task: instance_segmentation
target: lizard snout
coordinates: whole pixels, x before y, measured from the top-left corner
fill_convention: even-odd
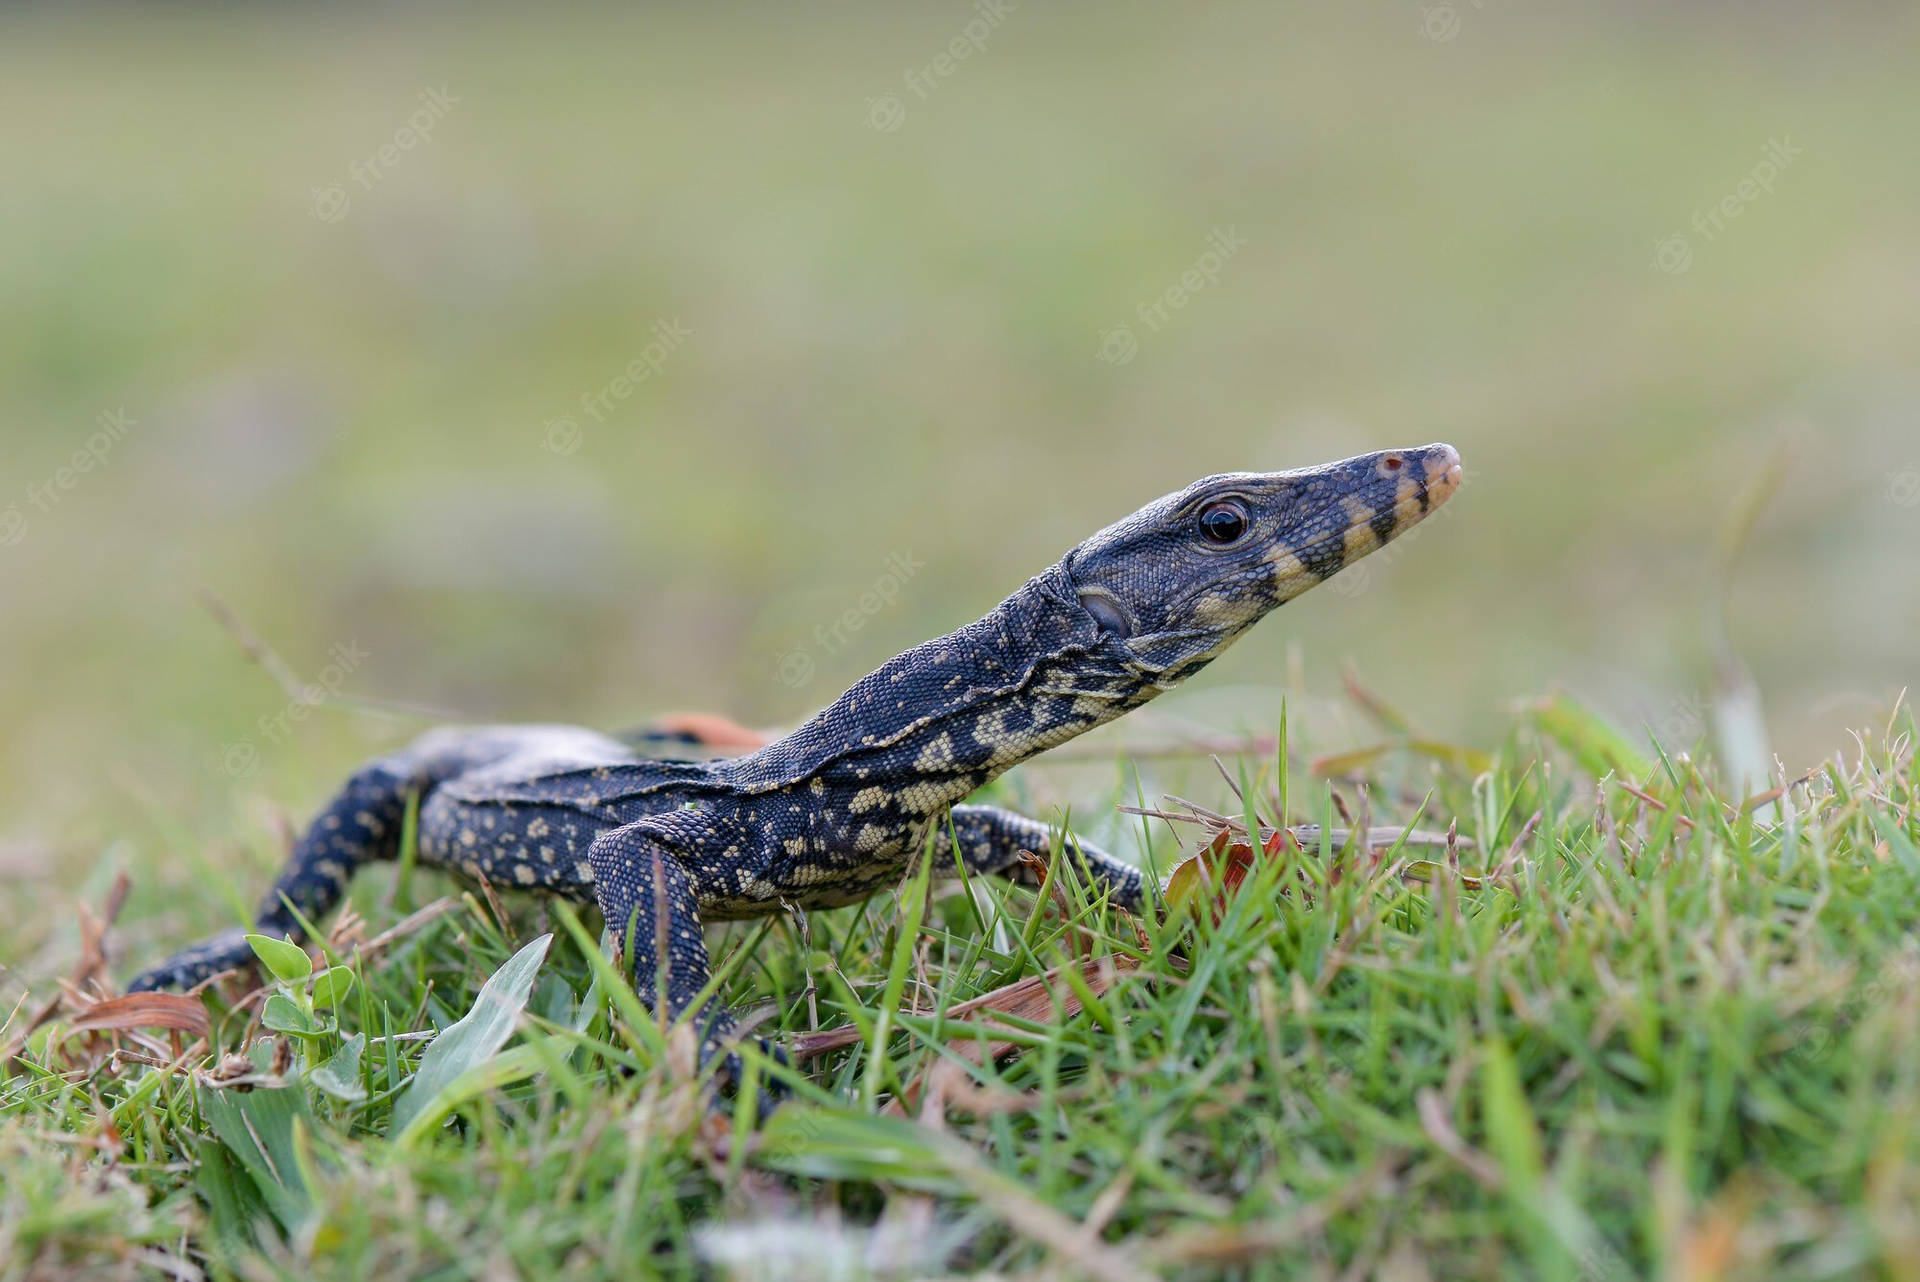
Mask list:
[[[1451,498],[1464,481],[1459,453],[1449,444],[1437,443],[1414,449],[1391,451],[1372,456],[1372,479],[1357,478],[1346,503],[1351,523],[1346,559],[1350,562],[1401,535]]]
[[[1463,481],[1464,473],[1459,453],[1453,446],[1442,443],[1426,447],[1424,463],[1428,489],[1436,503],[1443,502],[1457,490]]]

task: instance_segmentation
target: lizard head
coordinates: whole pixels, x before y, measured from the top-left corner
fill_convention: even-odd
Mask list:
[[[1127,664],[1162,689],[1191,675],[1266,614],[1413,528],[1450,498],[1463,480],[1458,453],[1446,444],[1363,455],[1314,468],[1272,473],[1233,473],[1208,477],[1148,505],[1081,544],[1062,562],[1081,604],[1106,639],[1125,647]]]

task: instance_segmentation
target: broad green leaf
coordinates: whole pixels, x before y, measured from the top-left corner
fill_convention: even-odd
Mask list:
[[[262,1024],[273,1031],[308,1037],[322,1030],[312,1019],[293,999],[283,992],[274,992],[267,997],[262,1009]]]
[[[345,1102],[357,1102],[366,1098],[366,1092],[361,1079],[361,1061],[366,1043],[365,1033],[360,1033],[346,1039],[332,1057],[309,1072],[308,1078],[314,1086],[329,1095]]]
[[[605,998],[601,988],[600,977],[596,974],[591,980],[587,991],[570,1021],[570,1028],[577,1034],[583,1034],[587,1032],[605,1004]]]
[[[958,1192],[964,1185],[953,1173],[953,1162],[941,1151],[942,1137],[923,1127],[896,1119],[789,1104],[774,1114],[763,1128],[753,1158],[756,1165],[810,1178],[880,1181],[931,1192]]]
[[[312,963],[305,950],[287,940],[259,934],[250,934],[245,938],[262,963],[275,978],[288,983],[304,981],[312,972]]]
[[[196,1146],[197,1154],[194,1183],[207,1210],[207,1218],[222,1249],[232,1255],[257,1248],[256,1225],[273,1217],[257,1185],[238,1158],[216,1137],[201,1137]]]
[[[356,978],[349,967],[335,966],[324,972],[315,979],[312,990],[312,998],[315,1008],[326,1008],[337,1004],[350,994]]]
[[[252,1181],[277,1222],[289,1231],[297,1228],[310,1212],[311,1198],[299,1172],[294,1139],[296,1124],[312,1129],[303,1091],[291,1088],[239,1090],[220,1090],[202,1087],[198,1091],[200,1109],[222,1144],[233,1154]]]
[[[403,1131],[396,1135],[397,1142],[404,1147],[417,1143],[435,1131],[441,1123],[460,1106],[497,1088],[535,1076],[555,1057],[565,1055],[573,1044],[572,1037],[555,1034],[495,1055],[464,1073],[441,1089],[430,1103],[414,1114]]]
[[[495,1055],[511,1036],[530,995],[533,984],[553,937],[549,934],[542,936],[515,953],[482,987],[469,1013],[445,1029],[427,1048],[412,1081],[395,1105],[390,1123],[395,1137],[410,1132],[415,1117],[441,1110],[441,1099],[459,1079]]]

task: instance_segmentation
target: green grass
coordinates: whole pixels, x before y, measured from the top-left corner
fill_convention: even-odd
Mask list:
[[[938,881],[832,914],[715,931],[729,1000],[787,1036],[851,1024],[861,1040],[803,1064],[788,1102],[762,1132],[702,1108],[683,1033],[642,1022],[588,923],[536,901],[465,896],[365,960],[338,1006],[276,1017],[307,1031],[288,1039],[215,1000],[212,1038],[164,1069],[166,1043],[64,1033],[65,1015],[34,1034],[0,1089],[0,1278],[128,1275],[166,1265],[216,1276],[618,1277],[738,1269],[741,1276],[865,1276],[877,1260],[916,1275],[951,1270],[1103,1276],[1686,1277],[1911,1277],[1920,1236],[1920,950],[1914,947],[1919,781],[1910,711],[1771,804],[1741,805],[1686,756],[1644,752],[1565,699],[1523,714],[1489,763],[1388,754],[1366,779],[1324,780],[1277,756],[1235,762],[1245,804],[1217,778],[1203,804],[1305,822],[1459,826],[1457,852],[1315,848],[1267,863],[1218,912],[1132,922],[1063,883],[1058,894]],[[944,1110],[889,1108],[979,1035],[939,1013],[966,999],[1083,958],[1112,958],[1119,978],[1074,1017],[1006,1021],[1017,1051],[946,1090]],[[509,1043],[441,1034],[521,946],[550,931],[551,946],[520,955],[524,1009]],[[390,868],[356,884],[367,938],[403,919]],[[304,1071],[336,1057],[348,1038],[365,1039],[357,1063],[317,1088]],[[282,1079],[215,1091],[196,1072]],[[1163,870],[1180,856],[1169,835],[1151,832]],[[1632,775],[1599,780],[1579,763],[1607,761]],[[414,894],[452,888],[419,872]]]
[[[1770,812],[1723,824],[1727,795],[1562,702],[1513,714],[1510,697],[1561,685],[1617,722],[1686,745],[1709,729],[1735,647],[1754,678],[1727,738],[1798,777],[1920,679],[1920,455],[1914,447],[1920,168],[1912,165],[1914,6],[1274,5],[1023,5],[926,98],[901,79],[946,49],[962,19],[946,7],[652,7],[0,10],[0,726],[0,1043],[12,1038],[82,954],[75,912],[132,883],[108,946],[113,978],[243,914],[298,823],[351,767],[437,720],[562,720],[613,728],[687,706],[792,726],[885,657],[964,622],[1103,523],[1207,471],[1290,466],[1442,438],[1462,449],[1471,485],[1414,543],[1290,607],[1185,689],[1000,781],[1005,800],[1168,866],[1173,835],[1118,816],[1114,801],[1238,805],[1209,762],[1153,756],[1155,742],[1292,729],[1381,823],[1461,824],[1467,873],[1513,861],[1494,886],[1446,891],[1353,872],[1328,894],[1271,888],[1176,950],[1170,941],[1085,1016],[1043,1024],[996,1074],[1019,1108],[950,1118],[946,1139],[878,1115],[944,1044],[923,1012],[1052,968],[1076,937],[1023,891],[938,889],[913,931],[896,899],[772,931],[730,978],[729,1000],[794,1029],[853,1026],[868,1044],[817,1060],[773,1150],[717,1152],[663,1042],[606,1013],[589,946],[539,905],[464,900],[366,961],[315,1062],[363,1035],[361,1101],[299,1089],[308,1141],[260,1180],[227,1141],[293,1117],[225,1113],[189,1080],[47,1028],[0,1086],[0,1278],[114,1275],[183,1261],[208,1274],[622,1275],[691,1267],[697,1225],[802,1222],[811,1242],[735,1236],[705,1250],[838,1261],[875,1222],[956,1270],[1046,1273],[1074,1265],[1077,1223],[1137,1267],[1335,1277],[1554,1273],[1571,1252],[1587,1277],[1914,1273],[1908,1111],[1911,750],[1881,734],[1793,796],[1793,834]],[[520,947],[551,932],[523,1029],[491,1060],[492,1084],[396,1110],[428,1047]],[[308,683],[352,650],[337,706],[305,712],[204,614],[197,592],[213,590]],[[1341,695],[1349,663],[1452,752],[1371,754],[1381,728]],[[457,887],[387,868],[355,886],[369,939]],[[1779,137],[1804,150],[1771,191],[1710,240],[1695,228]],[[433,86],[458,99],[432,137],[364,189],[352,178]],[[1158,329],[1140,316],[1226,228],[1247,245]],[[1731,578],[1711,549],[1769,459],[1787,461]],[[673,318],[693,336],[604,417],[585,409]],[[854,633],[830,633],[899,556],[921,568]],[[118,407],[136,425],[68,489],[59,472]],[[1303,756],[1285,787],[1294,819],[1323,819],[1324,794]],[[1095,951],[1141,948],[1133,929],[1088,912]],[[1692,818],[1691,828],[1597,780],[1611,770]],[[1692,239],[1692,267],[1671,276],[1654,254],[1676,232]],[[871,128],[870,101],[893,93],[909,111],[898,131]],[[317,187],[352,194],[344,220],[316,217]],[[1120,365],[1097,354],[1123,324],[1140,350]],[[1276,762],[1228,763],[1271,798]],[[246,1042],[249,1015],[221,1015],[221,1050]],[[571,454],[548,447],[563,416],[583,431]],[[1451,7],[1461,29],[1434,40],[1428,11]]]

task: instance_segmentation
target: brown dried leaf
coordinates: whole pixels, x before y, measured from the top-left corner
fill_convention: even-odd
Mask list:
[[[144,992],[105,999],[90,1006],[75,1017],[67,1027],[73,1032],[106,1031],[124,1031],[139,1028],[161,1028],[190,1033],[203,1037],[210,1036],[211,1024],[207,1010],[198,999],[175,994]]]

